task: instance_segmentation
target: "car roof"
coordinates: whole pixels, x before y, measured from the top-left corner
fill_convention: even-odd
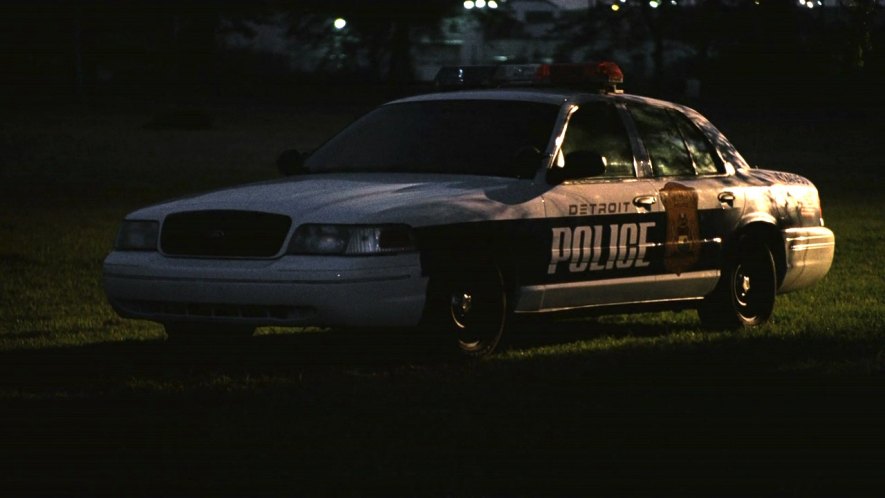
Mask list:
[[[673,108],[693,112],[690,108],[677,104],[652,98],[629,94],[600,93],[558,88],[499,88],[495,89],[486,89],[451,91],[430,93],[398,99],[387,104],[394,104],[412,102],[452,100],[500,100],[530,102],[560,105],[566,102],[584,102],[596,100],[608,100],[634,102],[655,106]]]
[[[411,102],[449,100],[503,100],[545,103],[559,105],[568,100],[573,100],[578,93],[554,89],[506,88],[508,89],[491,89],[438,92],[420,95],[395,100],[389,104]]]

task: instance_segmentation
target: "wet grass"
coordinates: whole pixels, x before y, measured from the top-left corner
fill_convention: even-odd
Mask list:
[[[832,117],[826,138],[815,138],[771,119],[753,127],[740,120],[718,122],[753,163],[805,173],[824,190],[825,217],[837,236],[837,257],[829,276],[815,288],[779,297],[773,323],[757,330],[735,333],[704,331],[690,312],[533,323],[511,338],[509,349],[482,361],[462,364],[384,336],[312,330],[265,329],[250,342],[205,350],[166,342],[159,326],[115,317],[100,289],[100,266],[122,215],[140,205],[198,190],[274,176],[273,159],[282,148],[309,148],[355,114],[347,109],[210,107],[214,127],[203,130],[150,130],[143,127],[156,113],[151,105],[133,105],[121,110],[72,108],[14,115],[0,130],[0,143],[5,151],[0,180],[0,489],[9,494],[129,494],[560,495],[877,495],[885,479],[881,441],[885,439],[885,279],[885,201],[865,195],[882,184],[867,149],[869,131]],[[807,132],[818,124],[796,125]]]

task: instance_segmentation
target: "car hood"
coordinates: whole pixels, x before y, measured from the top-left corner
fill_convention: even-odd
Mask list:
[[[296,223],[405,223],[415,226],[497,219],[510,219],[543,216],[540,190],[529,181],[505,178],[462,175],[365,173],[361,174],[322,174],[288,178],[228,188],[162,203],[133,212],[127,219],[161,219],[174,212],[207,210],[235,210],[256,211],[288,215]]]

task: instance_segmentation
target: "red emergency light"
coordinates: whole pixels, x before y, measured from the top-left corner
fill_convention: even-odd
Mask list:
[[[543,64],[539,66],[535,75],[535,81],[539,84],[548,84],[556,86],[601,86],[603,90],[615,93],[621,93],[617,86],[623,83],[623,73],[619,66],[613,62],[605,62],[596,63],[572,64]]]

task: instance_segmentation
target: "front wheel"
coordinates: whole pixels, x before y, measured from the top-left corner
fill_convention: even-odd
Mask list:
[[[470,357],[479,357],[492,353],[501,341],[507,320],[508,312],[507,295],[502,274],[496,265],[490,264],[480,268],[442,273],[432,277],[428,294],[428,316],[430,325],[441,339],[450,345],[454,345],[463,355]]]
[[[751,239],[741,242],[736,255],[726,263],[719,283],[713,293],[706,297],[698,310],[700,320],[704,326],[716,328],[735,328],[757,326],[767,322],[772,315],[777,287],[776,269],[771,252],[765,244]]]

